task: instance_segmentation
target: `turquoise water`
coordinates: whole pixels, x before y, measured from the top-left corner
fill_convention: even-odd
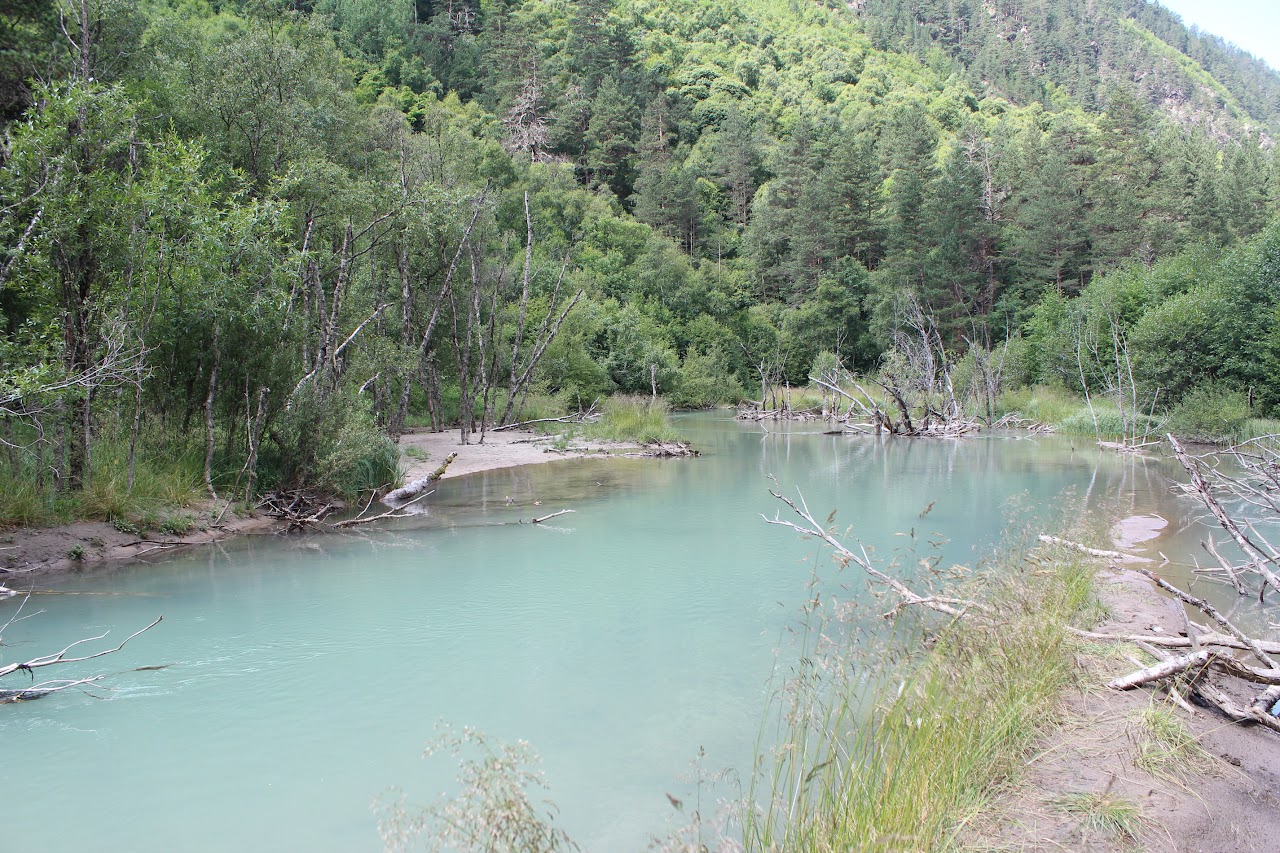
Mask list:
[[[832,510],[882,554],[902,545],[902,530],[946,537],[946,561],[970,562],[1010,524],[1034,524],[1033,514],[1061,509],[1071,497],[1111,512],[1158,512],[1176,520],[1161,548],[1195,540],[1190,505],[1166,489],[1177,468],[1075,447],[1070,439],[982,436],[958,442],[821,436],[810,424],[780,432],[697,414],[680,425],[706,455],[693,460],[591,460],[508,469],[444,482],[424,517],[343,535],[250,537],[168,559],[62,582],[59,590],[129,594],[33,597],[44,613],[10,627],[0,661],[29,657],[108,629],[120,638],[163,613],[165,622],[118,654],[86,665],[83,675],[170,663],[163,671],[120,673],[98,699],[70,693],[0,709],[0,785],[19,810],[0,832],[0,851],[207,851],[244,850],[372,851],[380,847],[370,803],[390,786],[402,787],[411,802],[425,802],[447,786],[455,768],[420,757],[438,719],[475,726],[500,739],[528,739],[540,753],[564,827],[590,851],[642,850],[673,814],[665,793],[689,798],[691,761],[705,748],[704,766],[748,771],[780,639],[797,621],[817,547],[759,518],[779,508],[767,492],[771,473],[788,492],[800,487],[817,516]],[[541,526],[500,524],[564,508],[577,511]],[[17,605],[0,602],[1,625]]]

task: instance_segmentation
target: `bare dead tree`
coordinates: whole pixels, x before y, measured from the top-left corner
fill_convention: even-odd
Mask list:
[[[571,257],[567,252],[561,260],[561,265],[553,286],[546,313],[534,338],[528,356],[522,361],[521,352],[525,342],[524,337],[531,289],[537,275],[532,266],[534,233],[527,191],[525,197],[526,236],[521,294],[516,328],[513,342],[506,404],[498,425],[508,424],[512,418],[520,416],[534,371],[548,348],[558,334],[566,318],[585,293],[580,289],[565,303],[561,305],[561,290],[571,263]]]
[[[550,148],[550,122],[552,117],[547,110],[542,84],[536,74],[531,74],[525,81],[503,120],[508,135],[502,146],[511,154],[525,153],[531,162],[536,162],[545,157]]]
[[[95,659],[118,652],[133,639],[162,622],[162,615],[145,627],[128,636],[117,646],[88,654],[73,654],[73,651],[86,644],[99,641],[106,637],[107,633],[75,641],[59,651],[18,662],[0,665],[0,679],[11,676],[26,674],[32,683],[26,687],[0,689],[0,705],[36,699],[69,689],[82,688],[99,682],[105,678],[104,674],[72,679],[51,679],[35,683],[35,672],[50,667],[79,663]],[[0,630],[0,635],[18,619],[22,606]]]

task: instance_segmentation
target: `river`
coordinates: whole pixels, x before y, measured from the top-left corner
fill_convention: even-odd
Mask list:
[[[27,608],[45,611],[8,629],[0,660],[26,658],[109,628],[117,639],[163,614],[164,622],[122,651],[77,672],[119,672],[95,698],[72,692],[0,709],[0,776],[9,806],[0,851],[374,851],[380,846],[370,803],[393,785],[423,803],[448,786],[454,767],[420,756],[438,720],[475,726],[500,739],[527,739],[539,751],[563,825],[587,850],[641,850],[673,815],[666,794],[688,798],[691,762],[703,747],[705,768],[750,768],[778,646],[797,619],[818,547],[759,518],[783,508],[767,494],[771,473],[788,493],[799,487],[819,518],[831,510],[882,555],[902,545],[913,528],[921,539],[946,539],[945,562],[971,562],[1013,525],[1035,527],[1074,502],[1110,514],[1158,512],[1173,521],[1158,547],[1171,552],[1195,543],[1194,505],[1167,490],[1177,464],[1100,452],[1084,439],[995,434],[950,441],[823,436],[813,424],[750,426],[703,414],[681,417],[680,427],[706,455],[696,460],[574,460],[444,480],[425,516],[343,535],[257,536],[58,583],[56,591],[112,594],[37,596]],[[504,524],[566,508],[576,511],[539,526]],[[0,602],[0,625],[18,605]],[[160,663],[166,670],[121,672]]]

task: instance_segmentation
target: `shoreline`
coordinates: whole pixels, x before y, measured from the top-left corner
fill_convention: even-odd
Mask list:
[[[1004,849],[1106,851],[1118,848],[1181,851],[1216,851],[1256,849],[1256,841],[1280,832],[1280,738],[1263,728],[1235,723],[1210,708],[1178,708],[1153,688],[1116,691],[1104,686],[1110,679],[1133,670],[1142,652],[1132,643],[1101,643],[1083,639],[1076,654],[1077,683],[1047,713],[1054,719],[1028,755],[1023,772],[1009,791],[997,797],[978,832],[981,838]],[[1111,559],[1098,568],[1092,584],[1106,614],[1092,630],[1100,634],[1174,636],[1185,633],[1187,616],[1182,605],[1137,571]],[[1112,545],[1159,563],[1160,526],[1152,526],[1150,515],[1121,519],[1111,530]],[[1134,807],[1136,831],[1130,837],[1089,825],[1089,816],[1068,805],[1088,802],[1106,808]],[[1165,720],[1180,726],[1188,743],[1173,747],[1159,738]]]
[[[19,594],[31,587],[30,580],[56,578],[116,566],[160,553],[168,554],[191,547],[216,543],[240,536],[277,534],[287,527],[287,522],[252,511],[242,516],[228,510],[220,523],[182,534],[166,534],[155,531],[140,533],[123,532],[106,521],[80,521],[48,528],[0,528],[0,586]],[[427,476],[450,453],[458,453],[442,479],[447,480],[505,468],[584,458],[630,458],[660,454],[636,444],[603,441],[591,442],[574,441],[555,448],[556,436],[520,430],[486,433],[484,444],[461,445],[458,429],[441,432],[408,432],[401,436],[400,451],[405,483]],[[222,511],[221,505],[209,501],[189,511],[206,520]]]

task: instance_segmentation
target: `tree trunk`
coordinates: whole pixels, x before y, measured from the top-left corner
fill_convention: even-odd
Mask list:
[[[206,449],[203,474],[206,488],[212,498],[217,499],[217,494],[212,483],[212,465],[215,444],[214,403],[217,387],[217,382],[219,367],[219,326],[215,320],[213,332],[212,351],[212,361],[205,404],[206,440]]]

